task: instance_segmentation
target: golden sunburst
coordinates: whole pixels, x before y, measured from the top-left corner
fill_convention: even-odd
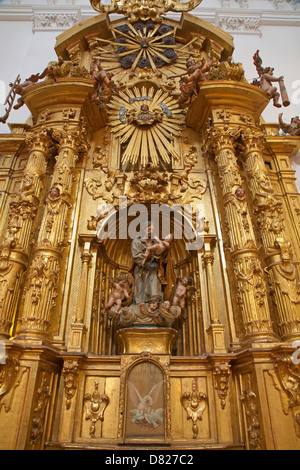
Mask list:
[[[140,158],[140,162],[143,167],[150,163],[158,165],[161,158],[166,165],[170,163],[172,158],[179,159],[179,156],[173,144],[174,137],[181,135],[182,127],[184,124],[184,112],[179,106],[176,100],[166,92],[162,90],[157,90],[153,87],[148,88],[144,86],[140,88],[134,87],[118,94],[113,97],[111,101],[107,106],[110,120],[111,129],[116,138],[120,138],[120,144],[125,144],[126,147],[122,156],[122,164],[126,164],[130,163],[134,166]]]

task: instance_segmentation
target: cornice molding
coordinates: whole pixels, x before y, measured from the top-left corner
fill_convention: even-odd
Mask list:
[[[64,31],[71,28],[80,22],[82,19],[80,10],[71,11],[67,10],[58,12],[56,11],[34,10],[32,18],[32,28],[33,32],[42,31]]]
[[[262,32],[261,30],[262,22],[262,18],[260,14],[256,14],[250,13],[242,15],[234,15],[230,13],[220,14],[217,11],[215,23],[218,27],[227,32],[231,34],[246,34],[257,35],[261,36]]]
[[[208,9],[198,7],[193,10],[192,14],[219,27],[225,31],[232,34],[250,34],[261,35],[263,26],[300,26],[300,11],[290,10],[291,11],[277,9],[261,11],[248,8],[232,8]],[[91,7],[85,7],[78,5],[70,5],[64,6],[52,5],[42,6],[4,5],[0,5],[0,21],[25,22],[29,21],[32,22],[32,32],[55,31],[65,31],[80,22],[98,15]],[[181,14],[167,14],[169,18],[179,19]],[[116,18],[116,15],[111,15],[112,19]]]

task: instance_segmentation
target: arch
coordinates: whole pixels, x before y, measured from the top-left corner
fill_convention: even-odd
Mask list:
[[[160,443],[165,442],[169,439],[170,417],[170,404],[168,399],[170,387],[170,379],[168,371],[164,364],[155,359],[150,355],[143,354],[136,359],[124,369],[121,377],[120,426],[120,436],[123,443],[132,442],[136,439],[140,442],[144,440],[147,442]]]

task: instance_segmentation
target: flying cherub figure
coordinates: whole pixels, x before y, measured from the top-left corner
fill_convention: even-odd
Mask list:
[[[162,394],[163,386],[164,382],[162,381],[153,386],[148,394],[142,397],[139,392],[135,386],[132,382],[128,381],[128,390],[132,403],[137,407],[129,411],[134,415],[131,419],[131,423],[147,426],[152,426],[155,430],[163,421],[163,408],[159,408],[155,409],[157,403]]]
[[[95,59],[91,64],[90,71],[91,76],[95,80],[94,85],[94,91],[92,97],[92,101],[101,107],[105,107],[111,97],[112,93],[119,93],[120,87],[116,86],[113,80],[113,73],[105,71],[102,67],[100,59]]]
[[[277,78],[273,76],[274,68],[270,67],[262,67],[262,60],[259,54],[259,50],[257,50],[253,57],[254,64],[260,79],[253,83],[261,88],[266,91],[269,96],[273,99],[274,106],[279,108],[282,106],[279,102],[280,94],[277,90],[277,88],[273,86],[272,82],[279,82],[283,106],[288,106],[290,103],[284,83],[283,76]]]
[[[174,237],[172,234],[168,234],[165,238],[164,240],[160,240],[158,237],[154,237],[155,241],[157,242],[153,245],[147,247],[145,252],[142,256],[146,258],[153,257],[158,259],[162,253],[163,253],[168,249],[169,249],[174,239]]]
[[[128,293],[126,289],[126,285],[128,281],[128,279],[126,275],[125,274],[121,274],[116,282],[113,278],[109,278],[110,284],[112,285],[113,289],[111,293],[107,303],[101,313],[104,315],[106,311],[110,309],[114,305],[116,305],[115,313],[118,313],[120,310],[122,305],[122,301],[125,297],[128,301],[130,299],[130,295]]]
[[[196,64],[196,60],[191,57],[186,60],[187,73],[175,76],[167,77],[170,78],[180,76],[182,77],[180,81],[180,89],[181,93],[177,100],[180,105],[186,104],[184,103],[191,104],[195,100],[199,92],[199,82],[205,80],[206,76],[205,74],[209,71],[213,63],[213,59],[211,57],[208,63],[205,63],[204,58],[200,64]]]
[[[180,306],[183,311],[185,309],[186,297],[187,291],[191,289],[193,290],[195,289],[192,285],[193,281],[191,277],[187,276],[186,276],[182,278],[179,278],[173,299],[172,305],[175,306]]]
[[[299,116],[296,116],[292,118],[290,124],[284,123],[284,122],[282,118],[283,114],[282,112],[279,116],[279,123],[281,128],[284,132],[286,134],[293,136],[300,136],[300,121]]]

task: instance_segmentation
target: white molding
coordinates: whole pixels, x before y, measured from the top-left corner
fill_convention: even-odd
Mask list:
[[[261,25],[261,15],[259,14],[248,13],[247,15],[235,14],[235,15],[228,13],[220,15],[217,11],[216,16],[215,24],[224,31],[225,31],[231,34],[238,34],[257,35],[262,36]]]
[[[64,31],[73,27],[82,20],[81,13],[80,9],[76,10],[72,9],[71,12],[69,9],[65,11],[49,11],[49,9],[43,10],[38,9],[33,11],[32,20],[32,32],[45,31]]]
[[[300,26],[300,10],[278,10],[274,9],[270,10],[252,10],[249,8],[225,8],[213,9],[201,8],[201,4],[190,13],[221,28],[227,32],[237,34],[252,34],[261,35],[261,26]],[[60,6],[56,5],[35,6],[11,5],[2,4],[0,7],[0,21],[23,22],[32,21],[32,32],[53,31],[64,31],[70,28],[79,22],[98,15],[91,6],[69,5]],[[166,17],[179,20],[182,14],[168,13]],[[110,15],[113,20],[118,15]],[[237,5],[239,0],[235,0]]]

